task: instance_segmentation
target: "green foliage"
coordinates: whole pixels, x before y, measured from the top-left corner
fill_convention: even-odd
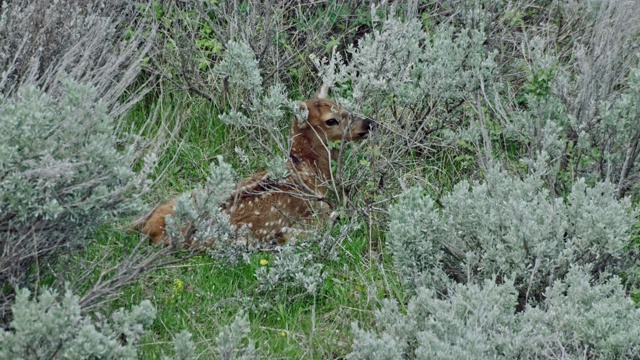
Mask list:
[[[237,261],[237,257],[242,255],[242,245],[238,243],[238,238],[234,226],[230,224],[229,216],[221,211],[220,206],[226,202],[235,185],[234,179],[235,175],[231,166],[223,161],[222,156],[218,156],[218,165],[212,163],[210,167],[210,175],[207,179],[206,185],[185,193],[178,198],[174,206],[174,214],[166,216],[166,230],[171,246],[180,246],[186,243],[196,246],[209,246],[211,255],[225,258],[233,263]]]
[[[518,302],[517,290],[509,279],[502,284],[496,284],[495,279],[487,279],[479,284],[454,284],[450,286],[446,295],[440,297],[436,291],[425,288],[418,288],[416,296],[409,301],[405,315],[398,311],[397,302],[386,300],[376,314],[376,328],[372,330],[362,329],[357,325],[353,325],[354,336],[353,351],[347,358],[354,359],[377,359],[418,358],[440,359],[461,358],[487,359],[492,358],[552,359],[582,357],[604,359],[633,358],[640,354],[639,327],[640,312],[626,296],[620,281],[615,277],[602,283],[593,282],[587,270],[573,266],[564,280],[555,281],[545,292],[545,299],[542,303],[528,305],[522,312],[514,312]]]
[[[227,81],[230,85],[239,87],[239,90],[248,92],[249,94],[260,93],[262,89],[262,77],[258,68],[258,64],[254,54],[250,47],[246,43],[229,41],[226,46],[226,50],[222,59],[213,69],[214,73]]]
[[[590,187],[582,180],[575,183],[565,203],[561,198],[551,198],[543,186],[539,174],[532,174],[521,180],[493,167],[487,174],[485,182],[462,182],[441,199],[442,209],[437,209],[433,201],[416,189],[410,190],[390,209],[389,246],[396,264],[407,286],[426,286],[444,291],[449,280],[472,284],[480,284],[494,276],[514,279],[514,285],[524,298],[539,298],[546,287],[556,279],[562,279],[572,265],[591,265],[600,272],[620,272],[619,264],[628,255],[626,248],[630,242],[631,227],[635,222],[636,212],[631,208],[629,199],[616,200],[614,186],[601,182]]]
[[[156,311],[149,301],[144,301],[128,310],[122,309],[117,310],[107,319],[99,317],[95,322],[89,317],[82,315],[78,297],[67,290],[61,300],[55,291],[45,290],[35,299],[30,299],[31,295],[28,290],[24,289],[18,292],[13,308],[13,320],[8,331],[0,329],[0,359],[85,359],[90,358],[113,359],[137,359],[136,346],[156,316]]]
[[[258,284],[257,290],[265,300],[257,305],[263,309],[268,309],[290,301],[290,299],[301,296],[316,297],[321,292],[326,275],[323,271],[323,265],[314,261],[314,254],[308,252],[309,248],[296,244],[283,246],[276,256],[272,257],[270,261],[256,270],[255,274]]]
[[[120,142],[115,132],[115,125],[103,103],[97,99],[92,88],[66,80],[61,94],[46,94],[34,87],[23,87],[14,97],[0,98],[0,214],[0,245],[2,252],[0,259],[0,280],[22,287],[28,283],[30,266],[34,263],[38,266],[52,255],[71,248],[85,246],[96,229],[118,217],[141,212],[142,202],[131,195],[134,191],[144,191],[147,184],[146,177],[155,164],[155,156],[149,153],[139,171],[133,171],[134,165],[140,155],[135,138]]]
[[[235,320],[230,325],[223,327],[216,338],[216,350],[220,359],[225,360],[244,360],[257,359],[258,356],[254,341],[248,338],[248,344],[244,344],[250,330],[250,324],[248,320],[248,316],[242,312],[240,312],[235,316]]]
[[[191,339],[192,335],[188,332],[183,330],[176,335],[174,343],[174,356],[170,358],[166,357],[163,359],[168,360],[187,360],[195,358],[195,345]]]
[[[551,92],[551,83],[553,79],[553,74],[555,70],[553,67],[545,69],[541,69],[537,71],[532,71],[527,77],[527,82],[523,86],[523,91],[531,95],[536,98],[543,98],[548,96]]]

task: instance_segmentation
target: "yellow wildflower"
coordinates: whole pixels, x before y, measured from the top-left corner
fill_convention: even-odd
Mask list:
[[[264,266],[268,265],[268,261],[265,259],[261,259],[260,261],[260,265]]]
[[[168,300],[170,301],[174,299],[177,299],[181,297],[181,292],[183,291],[184,287],[184,283],[179,279],[175,279],[173,283],[173,285],[171,291],[172,294],[170,299]]]
[[[184,288],[184,286],[183,282],[179,279],[175,279],[173,283],[174,291],[177,293],[181,292]]]

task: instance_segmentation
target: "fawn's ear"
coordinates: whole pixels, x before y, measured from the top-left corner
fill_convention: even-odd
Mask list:
[[[326,99],[328,95],[329,85],[325,84],[323,84],[320,89],[315,95],[314,98],[317,99]]]
[[[297,101],[295,102],[294,113],[295,121],[298,128],[303,128],[307,126],[308,124],[307,122],[309,114],[309,110],[306,103],[302,101]]]

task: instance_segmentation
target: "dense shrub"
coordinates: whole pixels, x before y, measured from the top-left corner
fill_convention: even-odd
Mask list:
[[[400,312],[394,300],[384,300],[382,308],[376,311],[376,328],[372,330],[362,329],[354,324],[353,329],[355,336],[350,359],[396,359],[400,358],[437,359],[463,358],[484,359],[494,358],[519,359],[597,358],[602,359],[635,358],[640,354],[639,327],[640,312],[626,295],[618,278],[610,279],[602,283],[595,282],[584,268],[573,267],[564,280],[555,281],[545,292],[543,302],[529,305],[520,313],[513,312],[517,305],[517,291],[510,279],[500,285],[490,278],[480,284],[452,284],[443,298],[435,290],[419,288],[415,297],[410,299],[405,316]]]
[[[33,265],[40,266],[54,254],[85,245],[96,228],[120,216],[141,211],[141,202],[130,196],[133,191],[141,191],[146,185],[146,175],[152,168],[154,157],[147,157],[139,173],[133,170],[134,163],[140,157],[135,142],[120,146],[114,130],[115,125],[104,104],[98,100],[92,88],[67,81],[60,96],[51,96],[34,87],[26,87],[10,98],[0,98],[0,247],[2,251],[0,258],[0,282],[14,286],[24,286],[30,280],[28,269]],[[2,306],[4,307],[11,290],[4,287]]]
[[[444,165],[440,158],[449,156],[457,158],[460,154],[467,156],[469,145],[460,146],[469,140],[469,121],[477,116],[478,100],[482,93],[483,84],[496,80],[495,54],[485,46],[486,36],[481,29],[464,29],[456,28],[445,22],[432,29],[426,28],[417,13],[399,6],[371,6],[373,30],[342,51],[336,51],[328,58],[312,57],[324,83],[333,85],[332,97],[352,112],[363,113],[377,121],[376,134],[364,144],[370,150],[368,154],[354,154],[341,148],[341,151],[357,159],[337,166],[341,186],[358,208],[371,209],[371,203],[388,199],[397,194],[398,184],[402,188],[423,180],[426,174],[431,174],[440,181],[429,185],[438,188],[451,186],[451,178],[455,178],[455,167],[449,174],[438,175]],[[374,214],[368,219],[377,219],[378,215]],[[473,141],[477,135],[472,131]]]
[[[376,8],[372,12],[373,30],[354,45],[328,59],[314,61],[326,83],[335,84],[349,109],[367,112],[382,125],[369,160],[371,171],[361,176],[400,179],[401,186],[428,171],[428,186],[443,193],[471,171],[484,168],[494,159],[511,162],[522,159],[545,160],[550,169],[545,179],[553,194],[567,193],[575,180],[584,176],[590,182],[609,181],[616,185],[619,198],[637,189],[640,134],[633,100],[640,13],[632,1],[569,2],[550,6],[548,1],[504,2],[454,0],[422,4],[401,14],[402,6]],[[416,155],[428,161],[412,161]]]
[[[258,292],[262,301],[257,305],[265,311],[280,304],[286,303],[291,299],[303,296],[315,297],[320,294],[326,275],[323,271],[323,264],[314,261],[314,254],[309,252],[310,248],[299,242],[294,245],[288,244],[280,249],[267,266],[260,267],[255,273],[258,284]]]
[[[608,181],[616,185],[618,197],[637,194],[638,172],[640,155],[637,100],[639,96],[638,85],[638,62],[636,54],[625,54],[635,60],[629,60],[624,73],[619,75],[612,89],[590,90],[598,93],[589,94],[579,91],[581,95],[595,98],[585,101],[591,105],[577,104],[581,100],[568,93],[570,89],[584,87],[573,78],[579,75],[553,70],[560,67],[558,60],[543,52],[545,44],[540,41],[532,41],[531,47],[537,70],[533,69],[518,98],[527,106],[505,105],[505,100],[497,96],[492,100],[499,107],[508,107],[509,111],[496,115],[502,125],[495,136],[503,141],[502,147],[508,143],[507,155],[545,161],[548,169],[545,179],[550,189],[556,193],[566,193],[577,178],[584,177],[590,182]],[[590,74],[581,74],[578,76],[593,76]]]
[[[17,295],[13,308],[13,318],[8,331],[0,329],[0,359],[85,359],[90,358],[113,359],[137,359],[136,346],[156,316],[156,309],[146,300],[128,310],[120,309],[116,311],[108,318],[99,317],[96,321],[82,314],[78,302],[79,298],[67,290],[61,298],[53,291],[45,290],[36,299],[32,299],[29,290],[20,290]]]
[[[557,279],[562,279],[572,265],[591,265],[596,273],[616,273],[621,272],[620,263],[631,254],[627,250],[636,214],[631,208],[629,199],[615,199],[615,186],[602,182],[590,187],[582,180],[576,182],[566,200],[550,197],[539,175],[534,173],[521,180],[493,167],[487,174],[484,182],[462,182],[441,199],[441,209],[418,189],[413,189],[404,194],[390,210],[389,245],[394,261],[408,287],[424,286],[444,291],[450,280],[471,284],[480,284],[494,276],[501,278],[513,278],[515,287],[523,298],[539,299],[547,286]]]
[[[418,19],[412,17],[403,19],[394,7],[378,9],[374,7],[372,15],[376,29],[347,48],[348,58],[336,53],[329,59],[321,60],[313,57],[325,83],[333,85],[348,82],[351,87],[350,99],[340,99],[345,103],[358,110],[383,106],[391,106],[404,112],[394,120],[403,122],[406,127],[412,120],[451,121],[453,114],[467,97],[479,90],[481,81],[491,78],[495,67],[493,60],[494,55],[482,46],[486,36],[478,30],[461,31],[444,25],[433,32],[427,32]],[[385,13],[381,18],[376,14],[376,10]],[[379,102],[389,96],[392,101]]]
[[[546,19],[538,24],[521,19],[525,7],[513,6],[502,17],[503,26],[509,27],[505,20],[521,21],[519,28],[493,39],[500,41],[516,36],[520,55],[513,54],[507,63],[503,53],[501,69],[512,73],[500,76],[500,80],[487,85],[483,100],[486,123],[479,117],[476,126],[476,136],[485,142],[481,145],[486,149],[489,142],[493,148],[484,157],[498,157],[511,160],[526,158],[546,161],[549,170],[545,180],[553,194],[566,194],[577,179],[584,178],[589,182],[606,181],[616,184],[618,196],[637,195],[640,129],[636,126],[638,121],[636,103],[629,100],[637,97],[638,37],[640,33],[640,11],[633,0],[604,1],[570,1],[548,7],[547,16],[532,8],[527,17]],[[496,24],[486,26],[497,30]]]
[[[78,296],[74,295],[67,289],[62,297],[54,291],[44,290],[36,297],[31,297],[29,290],[23,289],[18,292],[12,308],[13,319],[6,330],[0,328],[0,359],[86,359],[90,358],[111,359],[137,359],[137,349],[143,336],[147,333],[147,329],[156,318],[156,309],[147,299],[127,310],[121,308],[115,311],[107,319],[98,313],[94,318],[83,314]],[[186,360],[195,358],[195,346],[188,332],[183,331],[176,335],[174,343],[174,356],[170,358],[165,356],[164,359]]]
[[[148,39],[154,30],[153,25],[137,17],[148,7],[117,1],[107,3],[69,0],[55,2],[21,0],[1,3],[0,17],[0,181],[0,280],[4,285],[0,291],[0,316],[4,322],[15,288],[28,285],[33,276],[42,276],[41,270],[56,254],[86,245],[95,229],[123,215],[140,211],[142,204],[134,192],[144,193],[148,186],[146,179],[154,161],[151,149],[153,134],[147,140],[127,134],[121,129],[120,116],[127,112],[148,89],[145,82],[132,86],[140,71],[140,65],[151,44]]]
[[[224,102],[238,103],[237,93],[229,92],[227,81],[238,81],[217,71],[218,65],[225,52],[230,50],[229,44],[240,43],[250,49],[264,76],[260,84],[265,87],[274,83],[285,83],[289,90],[301,97],[310,96],[318,80],[308,55],[329,53],[334,45],[350,44],[368,28],[369,21],[367,7],[361,4],[343,0],[321,3],[279,0],[269,3],[253,0],[245,0],[233,3],[204,0],[198,0],[179,4],[168,2],[159,2],[152,14],[160,24],[153,55],[150,59],[150,70],[168,79],[176,87],[202,96],[224,108]]]

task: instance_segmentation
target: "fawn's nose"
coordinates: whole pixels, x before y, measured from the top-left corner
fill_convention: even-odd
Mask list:
[[[366,125],[369,131],[375,131],[378,125],[376,121],[368,117],[364,119]]]
[[[362,139],[366,138],[372,131],[374,131],[377,126],[377,124],[373,119],[369,118],[360,118],[359,124],[357,130],[357,138]]]

